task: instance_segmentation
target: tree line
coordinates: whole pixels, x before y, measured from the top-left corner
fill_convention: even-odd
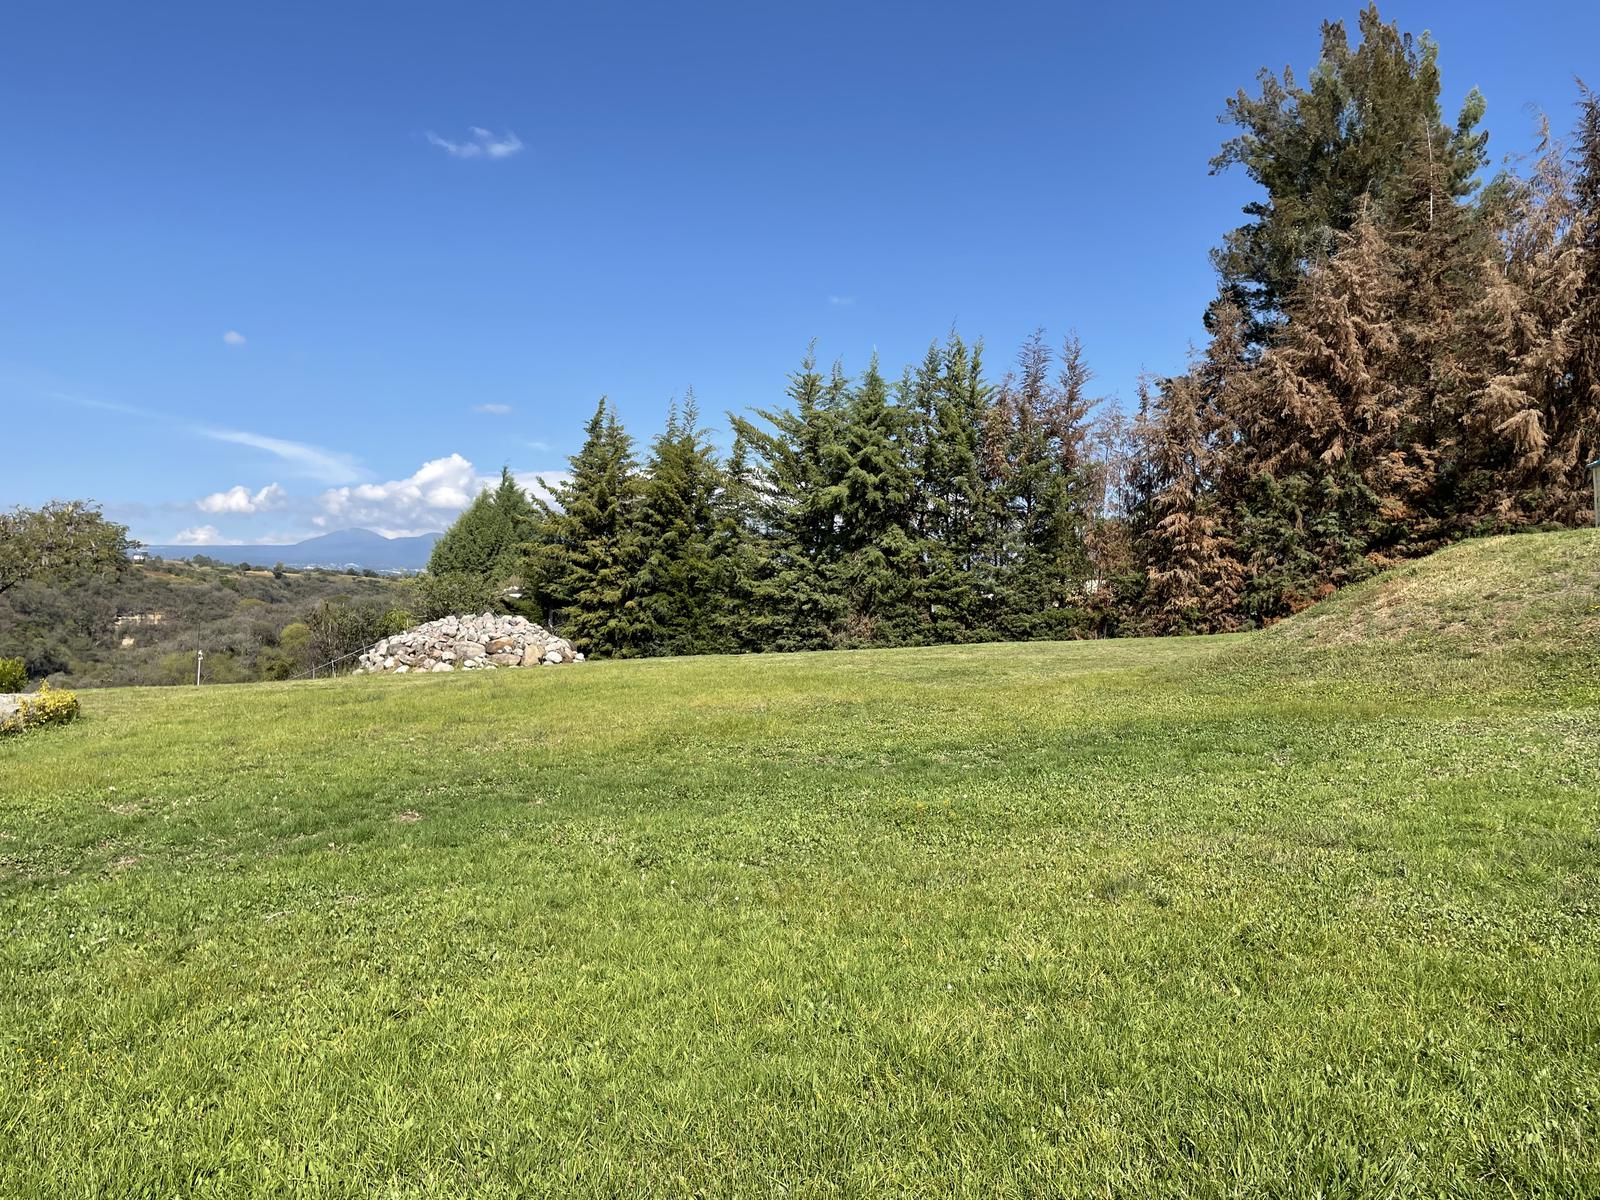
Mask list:
[[[856,377],[805,356],[779,405],[731,417],[732,449],[717,454],[690,395],[641,454],[604,400],[586,426],[583,445],[549,499],[528,497],[509,476],[477,500],[439,543],[429,568],[440,590],[515,587],[518,605],[595,654],[632,655],[1231,630],[1287,616],[1341,585],[1466,536],[1583,521],[1588,507],[1586,464],[1600,452],[1600,100],[1579,82],[1576,129],[1565,143],[1546,126],[1532,155],[1489,176],[1484,100],[1474,90],[1453,122],[1442,114],[1437,44],[1404,33],[1367,7],[1354,44],[1342,22],[1323,25],[1321,58],[1306,82],[1266,71],[1226,104],[1234,135],[1211,165],[1244,170],[1263,192],[1213,253],[1219,288],[1205,315],[1208,338],[1181,374],[1143,381],[1131,415],[1094,397],[1083,347],[1070,335],[1058,348],[1035,334],[996,380],[982,348],[952,333],[892,380],[875,359]]]

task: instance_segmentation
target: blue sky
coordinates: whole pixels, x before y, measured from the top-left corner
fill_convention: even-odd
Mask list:
[[[62,0],[11,5],[0,50],[0,109],[10,166],[0,196],[0,505],[93,496],[146,540],[281,541],[355,524],[397,533],[442,527],[485,475],[559,471],[600,394],[609,394],[641,441],[660,427],[668,401],[692,384],[708,417],[775,403],[808,341],[857,371],[875,347],[893,373],[951,327],[986,341],[997,374],[1032,327],[1080,332],[1104,394],[1129,398],[1139,372],[1179,368],[1214,282],[1206,255],[1251,193],[1242,176],[1209,177],[1224,99],[1265,66],[1311,66],[1323,16],[1355,19],[1355,5],[775,4],[77,4]],[[1384,15],[1439,39],[1448,109],[1474,84],[1487,95],[1494,156],[1528,147],[1538,106],[1569,125],[1577,73],[1600,85],[1600,5],[1386,4]]]

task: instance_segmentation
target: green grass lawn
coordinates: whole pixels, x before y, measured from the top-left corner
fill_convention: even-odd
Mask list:
[[[1600,1194],[1600,720],[1593,636],[1600,619],[1600,537],[1571,533],[1466,546],[1357,590],[1285,627],[1242,637],[607,663],[533,671],[85,694],[82,722],[0,741],[0,1193],[21,1196],[1590,1196]],[[1539,578],[1436,620],[1449,584],[1477,555],[1484,576],[1522,554]]]

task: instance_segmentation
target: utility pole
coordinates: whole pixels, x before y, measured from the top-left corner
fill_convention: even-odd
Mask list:
[[[195,682],[197,687],[201,685],[201,671],[204,655],[203,649],[197,647],[196,673]]]

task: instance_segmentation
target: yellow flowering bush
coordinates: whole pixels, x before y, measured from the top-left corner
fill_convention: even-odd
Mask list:
[[[0,720],[0,733],[11,733],[46,725],[68,723],[80,714],[79,700],[71,690],[53,689],[48,682],[42,684],[37,693],[19,697],[19,709]]]

